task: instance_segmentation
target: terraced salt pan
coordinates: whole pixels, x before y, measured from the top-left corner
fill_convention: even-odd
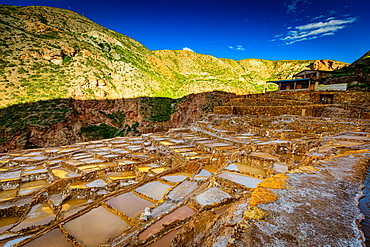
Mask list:
[[[71,247],[72,245],[64,236],[60,229],[56,227],[56,229],[44,234],[36,239],[22,246],[27,247],[40,247],[44,246],[61,247]]]
[[[20,217],[4,217],[0,219],[0,232],[4,232],[5,231],[15,224],[19,218]]]
[[[175,173],[164,176],[163,178],[168,181],[175,183],[182,181],[183,181],[187,178],[192,176],[192,174],[191,173],[187,173],[183,172],[184,173]]]
[[[172,168],[169,167],[160,167],[156,168],[153,168],[151,171],[157,174],[161,173],[170,169]]]
[[[227,172],[224,172],[217,175],[217,176],[234,182],[245,186],[249,188],[256,188],[257,184],[263,181],[260,179],[250,177],[242,175],[239,175]]]
[[[170,246],[171,244],[172,239],[183,229],[181,227],[180,229],[173,231],[172,231],[161,238],[155,242],[149,245],[149,247],[159,247]]]
[[[159,220],[155,223],[150,226],[146,229],[140,234],[139,235],[139,240],[144,240],[164,228],[163,224],[164,225],[167,225],[171,223],[176,220],[182,220],[194,214],[194,210],[187,206],[182,206]]]
[[[75,189],[95,188],[99,188],[104,187],[107,185],[105,181],[101,179],[97,179],[91,182],[76,182],[70,185],[70,188]]]
[[[254,156],[261,158],[272,160],[277,161],[278,159],[279,158],[268,153],[257,152],[253,152],[249,155]]]
[[[125,193],[125,194],[118,196],[107,201],[108,206],[109,205],[133,219],[137,219],[145,209],[146,207],[150,207],[154,204],[132,193]]]
[[[266,176],[266,172],[263,169],[251,166],[244,164],[238,163],[234,163],[229,165],[225,168],[228,170],[234,171],[238,171],[242,173],[246,172],[251,174],[263,176],[263,177]]]
[[[52,169],[51,172],[56,176],[60,178],[69,178],[76,177],[80,176],[80,175],[64,168],[55,168],[57,169]]]
[[[0,182],[15,180],[19,179],[22,171],[20,170],[16,171],[5,172],[0,174]]]
[[[197,184],[196,182],[188,181],[184,181],[173,189],[168,195],[168,198],[172,200],[181,200],[183,199],[189,194],[196,189],[198,185]]]
[[[102,207],[97,208],[93,209],[87,213],[66,223],[64,227],[80,244],[87,247],[94,246],[98,246],[121,233],[128,228],[129,228],[129,224],[122,219],[118,216],[108,211]]]
[[[27,182],[22,184],[21,186],[18,194],[21,195],[26,195],[38,190],[47,185],[47,181],[45,180],[35,180],[37,181]]]
[[[202,169],[199,173],[194,176],[194,179],[206,179],[213,174],[210,173],[210,172],[204,169]]]
[[[214,187],[209,189],[203,193],[195,197],[197,202],[203,206],[210,205],[214,203],[220,203],[223,199],[230,198],[232,197],[227,193],[217,188]]]
[[[17,191],[19,190],[15,189],[10,190],[0,191],[0,202],[10,200],[16,197]]]
[[[30,211],[27,215],[25,219],[18,225],[11,229],[11,231],[18,231],[24,228],[26,228],[32,226],[37,226],[44,225],[48,223],[54,219],[55,217],[50,206],[46,203],[41,203],[43,204],[38,204],[32,207]]]
[[[90,202],[89,200],[85,199],[81,199],[73,198],[75,199],[70,199],[63,202],[61,211],[62,211],[70,210],[71,209],[80,207],[89,202]]]
[[[136,191],[156,200],[158,200],[162,199],[164,194],[172,187],[168,185],[160,182],[159,181],[155,181],[144,185],[136,189]]]
[[[8,241],[5,245],[4,243],[3,247],[11,247],[20,242],[30,237],[31,236],[26,236],[18,238]]]
[[[125,171],[121,172],[108,172],[107,175],[109,179],[114,180],[131,179],[136,178],[136,176],[135,172],[131,171]]]
[[[33,169],[28,169],[23,171],[23,175],[28,175],[35,174],[46,173],[49,171],[43,167],[37,167]]]

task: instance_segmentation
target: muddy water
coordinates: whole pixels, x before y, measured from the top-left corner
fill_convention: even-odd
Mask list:
[[[182,230],[182,228],[179,229],[174,231],[172,231],[161,238],[157,241],[149,245],[149,247],[169,247],[171,244],[172,239],[177,235],[180,230]]]
[[[64,227],[80,244],[87,247],[94,246],[98,246],[121,233],[129,227],[129,224],[122,219],[116,215],[112,214],[102,207],[98,207],[83,215],[73,220],[66,223]]]
[[[131,218],[135,219],[139,217],[146,207],[150,207],[154,204],[140,197],[135,195],[132,193],[127,193],[122,195],[121,195],[107,201],[107,205],[108,204],[118,210],[125,214]]]
[[[144,185],[144,186],[138,188],[136,191],[152,198],[156,200],[158,200],[162,199],[163,195],[168,191],[168,189],[172,187],[168,185],[160,182],[159,181],[155,181],[150,183]]]
[[[194,214],[194,210],[187,206],[182,206],[171,213],[165,216],[161,219],[149,227],[140,234],[139,235],[139,240],[144,240],[161,230],[163,227],[163,225],[165,225],[169,224],[178,219],[178,220],[182,220]]]
[[[68,247],[72,246],[64,236],[62,232],[57,228],[45,234],[44,234],[38,238],[22,246],[27,247],[50,247],[48,246],[57,247]]]
[[[364,182],[365,188],[363,189],[364,197],[360,200],[359,204],[359,208],[360,208],[362,214],[364,214],[365,218],[362,222],[361,224],[361,228],[364,233],[366,240],[365,244],[367,245],[365,246],[370,246],[370,167]]]

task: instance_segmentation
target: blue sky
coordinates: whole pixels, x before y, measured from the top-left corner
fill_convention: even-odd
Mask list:
[[[30,5],[51,6],[73,10],[100,24],[137,40],[151,50],[161,50],[165,49],[176,50],[189,49],[198,53],[212,55],[219,58],[230,58],[236,60],[255,58],[273,60],[282,60],[331,59],[351,63],[360,57],[370,49],[370,17],[368,13],[370,8],[370,0],[267,0],[254,1],[244,0],[229,0],[225,1],[215,0],[125,0],[121,1],[111,0],[5,0],[0,3],[25,6]]]

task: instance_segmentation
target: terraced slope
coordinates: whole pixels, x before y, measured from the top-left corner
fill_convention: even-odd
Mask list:
[[[189,246],[267,246],[289,245],[306,246],[330,245],[335,246],[360,246],[364,241],[363,235],[358,226],[361,215],[357,207],[365,165],[370,160],[369,143],[369,120],[288,116],[236,116],[211,114],[190,127],[172,129],[167,132],[151,133],[136,137],[122,137],[93,141],[58,147],[0,154],[0,244],[7,246],[49,246],[54,241],[63,246]]]

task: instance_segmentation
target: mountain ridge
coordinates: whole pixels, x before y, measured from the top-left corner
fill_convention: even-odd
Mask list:
[[[0,47],[2,52],[0,58],[0,89],[1,107],[17,104],[62,98],[87,99],[112,99],[142,97],[163,97],[180,98],[189,94],[216,90],[241,94],[264,92],[267,80],[284,79],[308,67],[317,60],[285,61],[271,61],[259,59],[246,59],[238,61],[195,53],[190,51],[173,51],[167,50],[151,51],[134,39],[106,28],[72,11],[50,7],[34,6],[21,7],[6,5],[0,5],[0,31],[4,34],[0,39]],[[333,62],[330,70],[342,67],[347,64],[340,62]]]

